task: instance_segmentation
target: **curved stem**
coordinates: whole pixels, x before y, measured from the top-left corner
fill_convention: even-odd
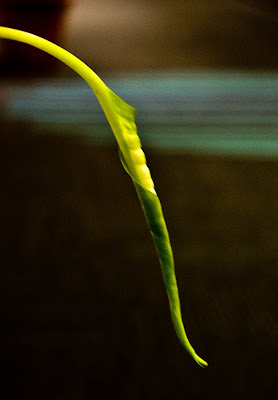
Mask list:
[[[136,143],[138,146],[130,146],[126,139],[127,133],[129,137],[129,142],[134,142],[133,138],[138,136],[135,121],[136,109],[125,102],[106,86],[94,71],[78,58],[59,46],[47,40],[33,34],[19,30],[0,26],[0,38],[10,39],[31,45],[51,55],[66,64],[76,72],[87,82],[94,92],[106,116],[122,152],[130,168],[132,173],[141,184],[145,186],[147,185],[149,190],[155,192],[153,182],[151,178],[149,170],[141,166],[142,162],[135,162],[139,157],[144,161],[144,156],[140,153],[141,143]]]
[[[0,38],[4,38],[14,40],[28,44],[38,48],[46,52],[60,60],[77,72],[89,85],[93,90],[101,105],[118,143],[122,155],[121,159],[125,168],[133,180],[155,244],[159,258],[170,306],[171,316],[176,333],[183,346],[196,362],[203,367],[207,366],[207,362],[202,359],[198,356],[188,340],[183,324],[177,283],[176,279],[173,255],[167,228],[159,199],[155,191],[153,182],[146,161],[137,132],[135,121],[136,109],[125,102],[107,87],[103,82],[89,67],[76,57],[67,51],[49,41],[35,35],[26,32],[0,26]]]

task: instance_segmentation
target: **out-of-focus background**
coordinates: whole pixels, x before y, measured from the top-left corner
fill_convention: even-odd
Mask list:
[[[278,318],[278,46],[278,7],[275,1],[201,1],[43,0],[1,0],[1,24],[35,33],[63,46],[91,66],[116,93],[139,110],[136,122],[162,204],[172,241],[186,331],[196,351],[210,363],[205,370],[196,365],[182,349],[172,328],[166,295],[157,256],[133,187],[119,160],[115,140],[94,95],[84,82],[65,66],[39,51],[26,45],[4,40],[0,40],[0,168],[1,180],[0,203],[0,241],[1,257],[0,280],[1,318],[0,342],[1,390],[5,399],[83,400],[108,398],[125,400],[148,399],[272,399],[277,396]]]

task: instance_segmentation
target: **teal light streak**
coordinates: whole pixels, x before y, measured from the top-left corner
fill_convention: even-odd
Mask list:
[[[278,156],[278,74],[238,73],[193,73],[185,72],[176,74],[162,73],[154,75],[140,74],[111,77],[106,79],[110,86],[140,110],[136,119],[144,146],[164,151],[189,152],[229,156],[274,158]],[[7,111],[12,119],[29,121],[38,132],[46,129],[48,133],[58,131],[62,134],[80,135],[98,143],[112,144],[110,132],[106,125],[106,120],[98,103],[93,102],[90,89],[78,79],[51,81],[34,84],[30,87],[14,87],[9,98]]]

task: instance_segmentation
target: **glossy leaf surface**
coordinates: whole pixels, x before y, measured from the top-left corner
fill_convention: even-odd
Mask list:
[[[99,77],[86,65],[75,56],[58,46],[44,39],[29,33],[5,27],[0,27],[0,37],[26,43],[36,47],[48,53],[57,58],[69,66],[79,74],[92,88],[101,105],[111,127],[119,146],[123,165],[132,178],[145,215],[153,238],[155,243],[161,266],[169,302],[172,320],[178,337],[184,347],[197,363],[203,367],[207,365],[195,352],[189,341],[185,332],[181,314],[179,295],[175,273],[173,255],[168,233],[161,206],[159,199],[155,191],[154,186],[141,145],[135,122],[136,109],[125,102],[107,87]]]

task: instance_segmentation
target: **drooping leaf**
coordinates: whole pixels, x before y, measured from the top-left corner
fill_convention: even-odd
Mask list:
[[[42,50],[62,61],[78,73],[92,88],[101,105],[111,127],[119,146],[122,164],[131,177],[133,181],[155,244],[159,258],[170,306],[171,315],[174,327],[178,337],[183,346],[198,364],[204,367],[208,364],[198,356],[191,345],[186,335],[182,319],[178,289],[175,272],[173,255],[167,228],[164,218],[160,201],[155,191],[154,186],[144,153],[142,149],[135,122],[136,109],[125,102],[107,87],[103,82],[87,65],[67,51],[49,41],[32,34],[26,32],[4,27],[0,27],[0,38],[10,39],[29,44]]]

